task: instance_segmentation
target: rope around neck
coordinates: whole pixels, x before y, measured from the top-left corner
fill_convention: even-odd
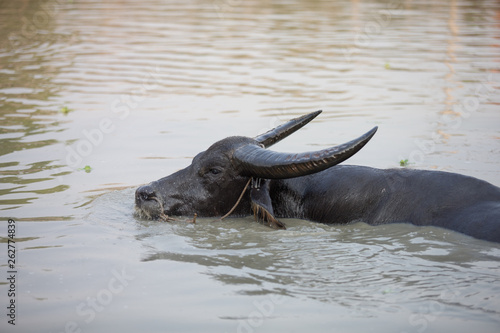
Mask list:
[[[239,204],[250,183],[252,179],[251,177],[246,184],[237,201],[235,204],[228,213],[221,217],[220,220],[222,220],[229,216],[236,208]]]

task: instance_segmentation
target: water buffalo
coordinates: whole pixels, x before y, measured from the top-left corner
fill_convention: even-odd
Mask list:
[[[257,219],[275,228],[286,228],[278,218],[297,218],[330,224],[342,224],[359,221],[373,225],[402,222],[407,222],[421,226],[436,226],[451,229],[481,239],[500,242],[500,188],[475,178],[447,172],[405,169],[390,169],[384,170],[361,166],[343,165],[333,167],[358,152],[375,135],[376,127],[358,138],[349,142],[332,148],[311,152],[295,154],[280,153],[266,149],[304,126],[322,111],[317,111],[290,121],[254,138],[235,136],[220,140],[193,158],[191,165],[173,174],[138,188],[135,194],[136,210],[139,216],[152,219],[169,216],[221,216],[229,212],[235,217],[248,216],[252,210]]]

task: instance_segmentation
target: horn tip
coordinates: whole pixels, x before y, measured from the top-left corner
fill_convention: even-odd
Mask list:
[[[372,138],[374,136],[378,129],[378,126],[376,126],[374,127],[370,130],[367,132],[362,136],[366,142]]]
[[[307,117],[311,117],[311,119],[313,119],[317,117],[317,116],[323,112],[323,110],[319,110],[312,112],[305,116]]]

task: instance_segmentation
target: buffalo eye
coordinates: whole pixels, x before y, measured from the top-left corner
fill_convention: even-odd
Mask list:
[[[222,171],[220,169],[216,168],[210,168],[209,171],[209,173],[213,175],[217,175],[221,173]]]

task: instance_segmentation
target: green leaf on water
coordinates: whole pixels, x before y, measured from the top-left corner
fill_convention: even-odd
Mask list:
[[[92,168],[88,165],[87,165],[83,168],[77,169],[80,170],[87,172],[85,173],[90,173],[92,170]]]
[[[409,159],[403,159],[405,160],[400,160],[400,162],[399,163],[401,167],[405,167],[409,165],[410,164],[408,160]]]
[[[64,114],[65,115],[66,115],[73,110],[71,110],[71,109],[66,106],[64,106],[58,111]]]

